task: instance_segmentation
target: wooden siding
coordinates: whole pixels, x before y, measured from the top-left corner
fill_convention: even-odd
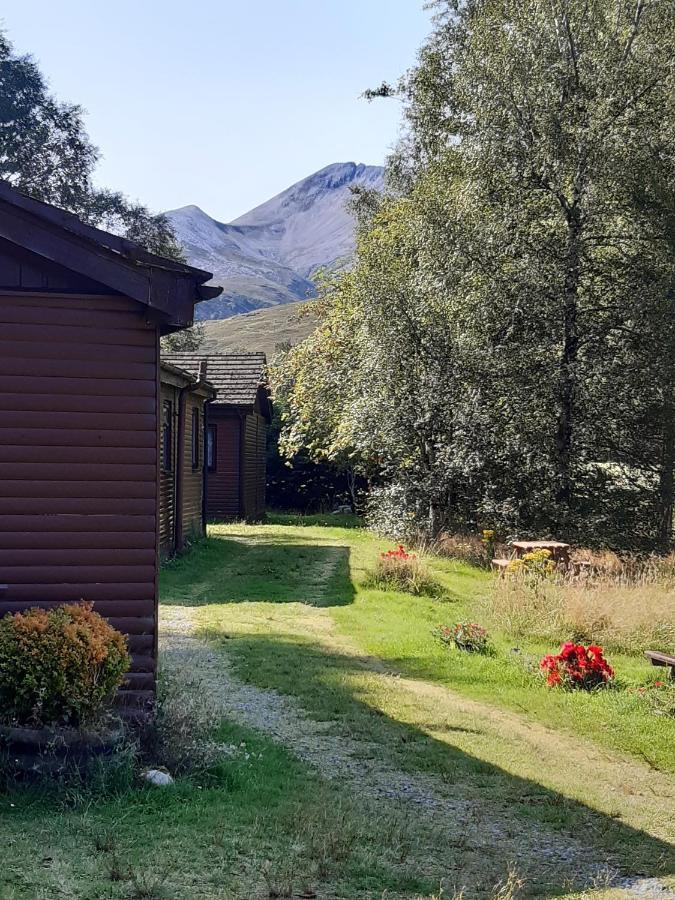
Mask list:
[[[266,453],[267,422],[257,409],[249,414],[237,414],[212,406],[209,411],[209,424],[216,427],[216,469],[207,473],[207,517],[212,520],[237,519],[257,520],[263,518],[265,513]]]
[[[45,260],[37,260],[34,255],[0,238],[0,284],[6,289],[26,290],[35,291],[40,290],[79,291],[83,293],[111,293],[100,284],[70,271],[52,262]]]
[[[159,550],[161,558],[166,558],[172,555],[174,551],[175,519],[175,469],[177,458],[176,452],[177,440],[177,411],[179,390],[172,386],[162,383],[160,392],[159,433],[160,470],[159,483]],[[163,425],[163,409],[165,401],[170,401],[172,410],[172,442],[170,467],[167,468],[164,458],[162,429]]]
[[[264,518],[266,511],[266,486],[267,474],[266,470],[268,426],[267,421],[264,417],[259,415],[258,418],[258,431],[257,436],[258,440],[257,455],[258,476],[257,480],[256,497],[256,518]]]
[[[265,512],[266,452],[266,421],[257,411],[246,416],[244,428],[243,451],[242,500],[241,515],[248,520],[257,520],[263,517]]]
[[[126,681],[125,698],[130,702],[150,700],[154,690],[156,648],[158,332],[139,303],[117,296],[70,296],[66,294],[10,294],[5,291],[0,296],[0,615],[36,605],[51,607],[66,601],[88,600],[117,627],[128,635],[134,663]]]
[[[182,508],[183,536],[185,541],[203,535],[202,502],[203,492],[204,434],[204,404],[203,399],[193,394],[188,394],[185,401],[185,438],[183,450],[183,497]],[[198,465],[194,469],[192,462],[192,418],[195,408],[199,415],[198,444]]]
[[[178,441],[180,432],[179,423],[180,388],[162,381],[160,395],[160,412],[159,441],[161,458],[159,512],[159,550],[162,558],[168,558],[176,552],[176,502],[179,453]],[[189,391],[184,398],[182,464],[183,489],[182,504],[182,518],[183,540],[188,541],[203,534],[202,508],[204,447],[203,431],[204,427],[204,397]],[[169,470],[164,466],[162,431],[164,401],[170,401],[172,409],[172,434],[171,465]],[[199,463],[196,469],[192,465],[192,409],[197,409],[199,413]]]
[[[240,516],[239,478],[240,470],[240,417],[236,415],[224,415],[216,409],[210,408],[208,418],[209,424],[216,427],[216,469],[207,473],[207,517],[212,520],[235,519]]]

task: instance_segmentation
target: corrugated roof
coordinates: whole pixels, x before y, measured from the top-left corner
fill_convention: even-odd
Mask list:
[[[198,352],[175,352],[161,354],[164,361],[196,374],[198,374],[201,362],[206,361],[206,379],[217,390],[216,403],[238,406],[249,407],[254,405],[259,386],[266,385],[266,358],[264,353],[202,354]]]

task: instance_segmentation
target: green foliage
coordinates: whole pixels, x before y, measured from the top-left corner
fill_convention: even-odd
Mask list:
[[[0,178],[22,192],[76,214],[86,222],[124,236],[163,256],[182,260],[182,252],[168,221],[163,215],[153,215],[141,204],[129,201],[122,193],[95,188],[92,178],[99,154],[86,133],[80,106],[59,102],[49,91],[46,81],[33,58],[16,54],[5,34],[0,32]]]
[[[489,636],[487,630],[478,624],[471,622],[459,622],[452,626],[440,625],[433,631],[434,636],[442,643],[447,646],[451,646],[463,651],[477,653],[493,653],[494,651],[490,643]]]
[[[268,432],[267,449],[267,506],[273,509],[298,511],[304,514],[325,511],[330,512],[340,507],[360,508],[366,486],[365,480],[356,473],[353,467],[324,459],[315,459],[302,447],[288,459],[280,451],[280,437],[283,419],[286,413],[286,403],[283,393],[278,390],[274,397],[273,418]]]
[[[125,638],[86,604],[69,604],[49,610],[34,608],[22,613],[8,614],[0,620],[0,707],[4,723],[24,725],[86,725],[95,721],[120,685],[130,661]]]
[[[167,352],[194,351],[199,350],[205,339],[205,330],[203,322],[196,322],[189,328],[166,335],[161,339],[162,349]]]
[[[303,447],[316,458],[347,459],[378,480],[370,517],[382,529],[401,536],[490,522],[509,533],[547,532],[620,546],[664,546],[670,538],[675,452],[675,417],[671,386],[675,377],[675,137],[673,130],[675,19],[671,3],[627,5],[617,0],[513,3],[508,0],[444,0],[436,4],[435,26],[416,67],[400,84],[408,129],[390,165],[391,194],[361,206],[355,267],[322,286],[317,332],[288,354],[277,375],[288,388],[290,402],[281,444],[290,454]]]

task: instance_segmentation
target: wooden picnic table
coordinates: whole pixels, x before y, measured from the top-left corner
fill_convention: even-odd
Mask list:
[[[570,545],[564,542],[549,540],[539,540],[537,541],[516,541],[511,544],[515,552],[517,558],[521,558],[524,554],[539,550],[549,550],[552,560],[558,563],[569,564]]]

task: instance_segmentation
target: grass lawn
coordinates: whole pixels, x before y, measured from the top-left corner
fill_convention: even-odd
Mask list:
[[[73,794],[59,801],[27,792],[0,798],[3,840],[0,898],[114,898],[210,897],[432,898],[465,890],[464,897],[612,897],[649,896],[650,881],[634,886],[635,878],[657,879],[674,887],[675,721],[651,714],[638,696],[621,690],[586,695],[550,690],[526,673],[514,656],[539,656],[553,647],[522,641],[517,655],[507,634],[493,634],[496,656],[483,658],[445,649],[430,635],[434,625],[473,618],[489,588],[489,575],[461,564],[434,559],[432,566],[446,593],[440,600],[366,588],[367,574],[386,544],[346,521],[278,518],[262,526],[213,525],[209,539],[164,569],[161,595],[166,612],[187,611],[196,629],[239,688],[218,737],[231,748],[221,764],[206,776],[180,780],[172,790],[128,789],[102,800]],[[638,686],[653,674],[642,659],[611,655],[621,682]]]

